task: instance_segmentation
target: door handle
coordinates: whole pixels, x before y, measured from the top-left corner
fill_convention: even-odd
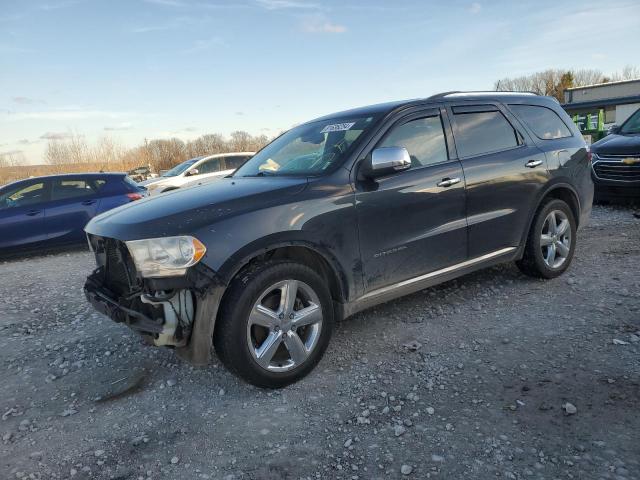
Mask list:
[[[534,168],[541,165],[543,162],[540,160],[530,160],[524,165],[529,168]]]
[[[33,216],[37,215],[42,212],[39,210],[31,210],[25,213],[27,214],[25,215],[29,216]]]
[[[97,201],[93,200],[87,200],[82,202],[82,205],[91,205],[95,203]]]
[[[437,184],[438,187],[442,187],[447,188],[451,186],[460,182],[460,178],[456,177],[452,178],[445,178]]]

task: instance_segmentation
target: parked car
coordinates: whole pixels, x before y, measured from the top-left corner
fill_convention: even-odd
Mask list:
[[[157,177],[157,174],[152,173],[149,166],[141,166],[128,171],[127,174],[129,178],[136,182],[141,182],[153,178]]]
[[[37,177],[11,183],[0,188],[0,254],[5,254],[20,250],[37,248],[47,246],[87,241],[83,230],[88,221],[98,214],[141,198],[145,195],[144,189],[138,186],[123,173],[100,173],[98,174],[72,174]]]
[[[97,217],[85,227],[99,267],[86,279],[85,295],[98,310],[142,333],[157,345],[171,345],[184,358],[198,365],[207,363],[212,342],[223,364],[244,379],[258,386],[276,388],[299,380],[314,368],[328,345],[334,322],[372,306],[492,265],[515,260],[525,274],[543,278],[557,277],[570,266],[577,240],[577,229],[587,221],[593,198],[589,152],[581,134],[555,99],[543,96],[489,92],[440,94],[425,99],[374,105],[331,115],[297,126],[274,140],[228,178],[129,206]]]
[[[596,199],[608,199],[614,197],[633,197],[640,198],[640,108],[620,126],[615,126],[610,129],[610,134],[592,145],[591,150],[593,157],[592,170]]]
[[[254,152],[237,152],[198,157],[186,161],[163,173],[157,178],[147,180],[139,183],[140,185],[145,186],[151,195],[162,193],[177,189],[200,184],[204,182],[214,180],[231,174],[241,165],[255,154]]]

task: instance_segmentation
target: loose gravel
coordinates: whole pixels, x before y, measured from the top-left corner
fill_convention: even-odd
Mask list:
[[[375,478],[640,479],[640,221],[629,207],[595,207],[589,226],[580,232],[574,262],[566,275],[548,282],[524,277],[512,264],[491,268],[371,309],[339,324],[324,359],[307,379],[280,391],[260,390],[239,381],[214,360],[208,368],[194,368],[178,360],[170,350],[147,347],[131,331],[92,311],[82,295],[82,285],[94,262],[88,251],[75,251],[0,262],[0,383],[0,478],[35,479],[370,479]]]

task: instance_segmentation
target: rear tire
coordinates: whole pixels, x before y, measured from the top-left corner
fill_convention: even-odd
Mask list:
[[[523,273],[530,276],[549,279],[559,276],[569,267],[573,257],[576,241],[576,222],[573,212],[566,202],[562,200],[550,198],[540,206],[535,216],[528,235],[523,257],[515,263]]]
[[[306,265],[290,261],[270,261],[252,267],[233,280],[224,298],[214,335],[214,346],[221,361],[229,370],[251,384],[265,388],[280,388],[298,381],[308,374],[320,360],[329,343],[333,326],[333,308],[330,293],[323,278]]]

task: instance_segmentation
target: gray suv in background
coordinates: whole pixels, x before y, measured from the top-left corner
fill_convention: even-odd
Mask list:
[[[152,344],[169,346],[189,362],[201,365],[208,363],[212,344],[223,363],[241,378],[261,387],[278,388],[299,380],[315,367],[328,345],[334,322],[364,309],[498,263],[515,261],[525,274],[543,278],[557,277],[569,267],[577,243],[577,230],[589,217],[593,195],[589,152],[577,128],[555,100],[531,94],[450,92],[423,99],[375,105],[334,114],[299,125],[274,140],[226,179],[144,200],[97,217],[85,228],[98,265],[85,284],[86,298],[101,312],[143,334]]]

